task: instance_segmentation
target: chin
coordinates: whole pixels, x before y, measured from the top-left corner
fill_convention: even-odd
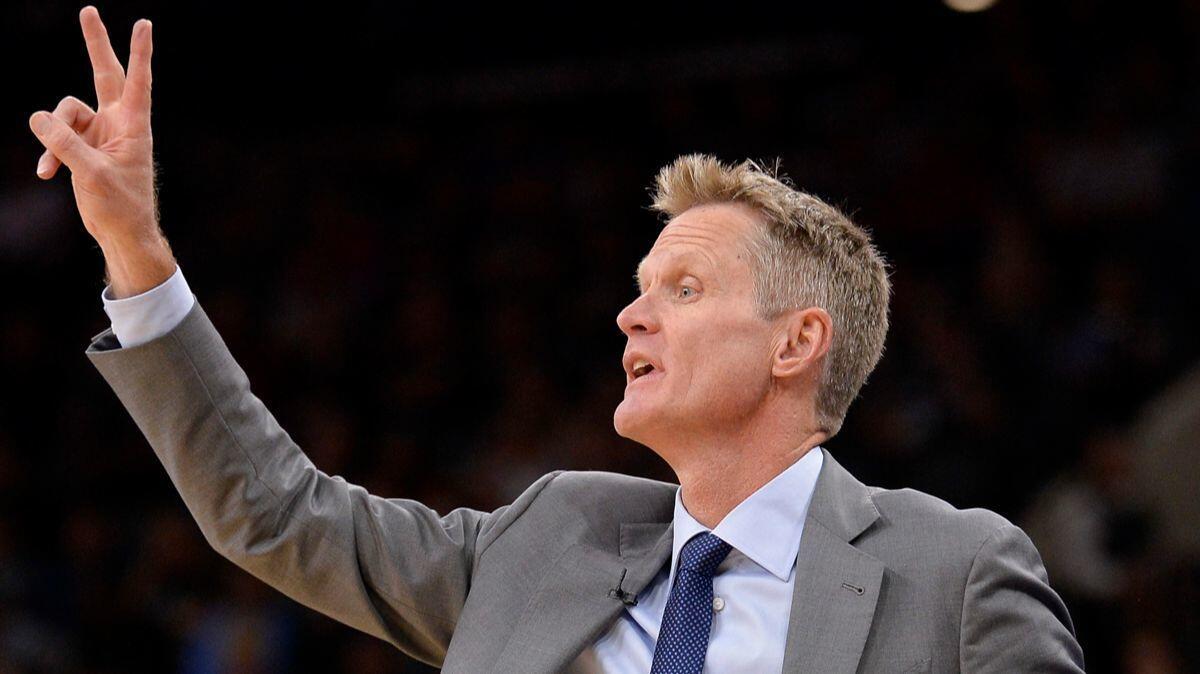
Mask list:
[[[626,399],[621,402],[614,411],[613,420],[614,427],[618,435],[642,443],[650,416],[647,410],[641,408],[630,400]]]
[[[656,445],[656,439],[660,439],[665,429],[664,425],[667,420],[662,410],[656,410],[636,401],[625,399],[619,404],[614,412],[613,419],[614,427],[618,435],[652,448]]]
[[[618,435],[631,439],[635,439],[632,435],[632,426],[629,412],[624,410],[625,403],[621,402],[616,408],[613,415],[613,425]]]

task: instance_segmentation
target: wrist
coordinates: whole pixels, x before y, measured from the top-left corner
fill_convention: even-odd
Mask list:
[[[143,293],[161,284],[173,274],[176,268],[176,262],[168,244],[163,236],[159,235],[149,240],[109,240],[100,244],[106,261],[107,281],[111,288],[111,294],[114,299],[122,299]]]

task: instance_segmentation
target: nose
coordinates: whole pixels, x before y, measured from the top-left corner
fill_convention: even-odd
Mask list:
[[[628,336],[638,333],[644,333],[658,331],[659,324],[649,295],[643,294],[628,304],[617,316],[617,323],[622,332]]]

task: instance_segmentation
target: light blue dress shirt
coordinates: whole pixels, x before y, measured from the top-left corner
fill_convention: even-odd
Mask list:
[[[714,577],[714,615],[704,672],[781,672],[795,582],[794,571],[807,512],[823,461],[823,450],[819,445],[740,503],[710,531],[733,547]],[[683,506],[681,489],[675,494],[672,559],[637,597],[638,604],[630,607],[576,661],[578,669],[615,674],[644,674],[650,671],[657,636],[675,574],[675,567],[681,547],[695,534],[709,530],[692,517]],[[141,294],[121,300],[111,299],[109,286],[101,292],[103,306],[112,323],[112,330],[124,349],[153,340],[174,328],[192,308],[194,299],[179,266],[166,282]]]

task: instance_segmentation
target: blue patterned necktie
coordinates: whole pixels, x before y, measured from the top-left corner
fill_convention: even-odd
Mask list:
[[[731,546],[713,534],[706,532],[695,535],[681,548],[678,568],[665,610],[653,658],[651,674],[700,674],[705,660],[713,616],[713,593],[712,578],[717,568],[731,550]]]

